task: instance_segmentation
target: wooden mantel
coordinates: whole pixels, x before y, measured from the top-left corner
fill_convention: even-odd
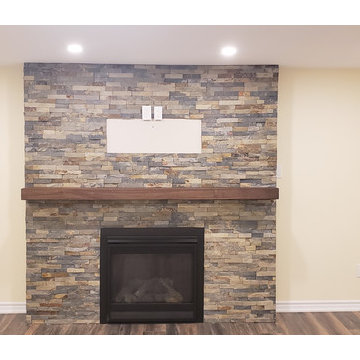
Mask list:
[[[81,188],[59,187],[35,187],[33,188],[25,188],[21,189],[21,199],[24,200],[114,200],[271,200],[279,198],[279,189],[274,187],[262,187],[240,188],[226,187],[228,188],[133,188]]]

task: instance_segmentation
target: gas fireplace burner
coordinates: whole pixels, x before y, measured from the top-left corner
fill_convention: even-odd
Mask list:
[[[203,322],[204,255],[204,229],[200,228],[102,228],[101,233],[100,278],[100,323],[165,322]]]

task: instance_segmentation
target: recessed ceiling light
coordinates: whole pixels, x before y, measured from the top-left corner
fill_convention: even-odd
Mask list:
[[[71,53],[76,54],[81,53],[83,51],[83,47],[79,44],[71,44],[67,46],[67,50]]]
[[[235,47],[231,46],[226,46],[221,49],[221,54],[224,56],[232,56],[236,54],[237,50]]]

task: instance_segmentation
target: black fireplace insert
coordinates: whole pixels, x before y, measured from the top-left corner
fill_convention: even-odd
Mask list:
[[[101,233],[100,266],[100,323],[193,322],[203,322],[204,255],[204,229],[200,228],[102,228]]]

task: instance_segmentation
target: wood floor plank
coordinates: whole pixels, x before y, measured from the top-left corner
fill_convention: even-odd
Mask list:
[[[143,324],[131,324],[130,331],[130,335],[143,335],[143,333],[145,329],[145,325]]]
[[[355,313],[351,312],[334,312],[333,314],[338,320],[342,322],[342,323],[347,329],[352,330],[357,332],[360,328],[360,319]]]
[[[268,323],[263,323],[261,324],[256,324],[256,325],[260,325],[259,328],[260,335],[275,335],[277,330],[276,328],[276,324]],[[255,324],[253,325],[255,326]]]
[[[177,329],[176,324],[170,323],[172,324],[167,324],[166,327],[166,334],[169,335],[177,335],[178,333],[178,327]]]
[[[354,316],[359,318],[360,320],[360,311],[358,312],[351,312]]]
[[[4,321],[4,330],[3,334],[20,335],[24,334],[27,330],[28,326],[23,315],[24,314],[12,314],[7,321]]]
[[[341,334],[347,335],[351,334],[351,331],[344,326],[333,314],[333,313],[328,312],[325,312],[321,313],[313,313],[313,315],[326,330],[328,335],[343,335]]]
[[[298,334],[302,333],[301,328],[299,328],[298,321],[298,317],[297,313],[287,313],[285,317],[284,313],[282,314],[283,318],[283,326],[284,334],[290,335],[294,334]]]
[[[86,334],[93,335],[97,335],[101,333],[101,331],[105,332],[101,329],[103,329],[103,324],[88,324],[88,329],[87,327],[88,333]]]
[[[306,334],[353,334],[360,335],[360,312],[328,312],[326,313],[277,313],[276,324],[268,323],[203,323],[159,324],[72,324],[58,325],[36,324],[38,323],[27,324],[25,314],[8,314],[0,315],[0,334],[52,335],[81,335],[79,334],[98,335],[175,335],[252,335],[291,334],[295,335]]]
[[[32,324],[28,326],[26,332],[25,330],[24,335],[34,335],[38,329],[40,325],[41,324]]]
[[[351,312],[352,315],[356,318],[360,320],[360,312]],[[353,329],[353,334],[360,335],[360,325],[358,329]]]
[[[89,333],[91,330],[91,324],[68,324],[66,325],[65,325],[60,334],[63,335],[82,335],[85,331],[85,333]]]
[[[240,329],[237,327],[237,323],[230,323],[226,326],[229,328],[229,335],[246,335],[242,329]]]
[[[212,335],[216,333],[213,330],[213,324],[211,323],[198,323],[197,326],[197,330],[199,335]]]
[[[215,323],[213,325],[214,333],[218,335],[229,335],[228,328],[229,330],[229,326],[226,326],[229,324]]]
[[[303,313],[305,318],[305,321],[309,322],[312,326],[314,333],[312,334],[324,335],[328,335],[328,333],[325,327],[315,318],[313,313]]]
[[[100,334],[105,335],[119,335],[120,333],[120,324],[102,324],[101,323]]]
[[[1,330],[2,328],[1,334],[7,334],[7,329],[14,320],[16,316],[15,314],[8,314],[7,316],[3,316],[2,320],[0,326],[1,324]]]
[[[40,324],[38,328],[36,330],[34,334],[35,335],[51,335],[51,331],[52,327],[51,325]]]
[[[318,333],[318,329],[320,325],[316,324],[315,319],[312,319],[312,321],[307,317],[307,313],[293,313],[293,330],[289,332],[292,335],[307,335],[305,334],[313,335]]]
[[[276,317],[276,334],[279,335],[288,335],[288,329],[285,323],[284,313],[278,313]]]
[[[176,329],[178,334],[185,335],[197,335],[197,333],[196,324],[180,323],[182,324],[176,324]]]
[[[128,324],[120,324],[119,330],[119,334],[122,335],[130,335],[130,325]]]
[[[166,325],[164,324],[146,324],[144,330],[144,335],[165,335],[166,333]]]
[[[250,324],[242,323],[235,323],[232,325],[234,330],[234,334],[239,335],[248,335],[257,334],[256,330],[251,328],[249,325]],[[255,334],[254,332],[255,330]]]
[[[277,334],[296,335],[312,335],[321,333],[326,334],[328,329],[320,324],[317,318],[310,318],[308,313],[300,313],[297,312],[293,313],[285,313],[279,314],[277,324],[278,330]]]

